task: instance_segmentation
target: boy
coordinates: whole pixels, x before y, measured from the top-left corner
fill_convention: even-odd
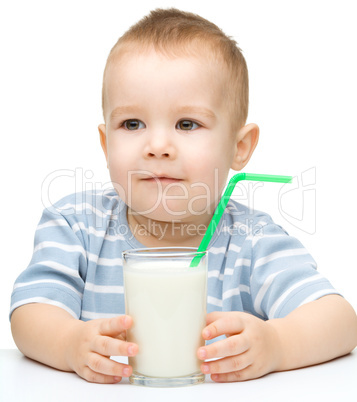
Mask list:
[[[248,77],[245,61],[238,47],[214,25],[198,16],[172,9],[154,11],[121,37],[109,55],[103,79],[103,111],[105,123],[99,126],[100,140],[115,191],[104,193],[85,193],[66,197],[52,208],[45,210],[36,233],[34,254],[29,266],[16,281],[12,297],[11,322],[14,339],[21,351],[29,357],[62,370],[73,371],[90,382],[114,383],[131,374],[132,367],[110,360],[110,356],[134,356],[141,346],[125,341],[125,331],[133,324],[131,317],[124,315],[124,306],[121,252],[129,248],[162,246],[198,246],[209,223],[226,181],[229,169],[242,170],[248,162],[257,144],[260,129],[254,124],[245,125],[248,111]],[[290,237],[264,213],[253,212],[231,200],[209,247],[208,306],[207,325],[201,334],[208,342],[221,335],[227,335],[198,349],[197,355],[202,361],[201,370],[219,382],[248,380],[275,371],[287,370],[323,362],[351,352],[357,344],[357,317],[352,308],[316,270],[315,262],[298,241]]]

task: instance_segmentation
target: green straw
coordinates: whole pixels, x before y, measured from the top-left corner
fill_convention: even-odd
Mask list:
[[[292,179],[292,176],[270,175],[260,174],[242,173],[238,173],[231,178],[225,191],[214,213],[210,223],[202,240],[198,248],[197,252],[201,252],[206,250],[217,227],[225,209],[237,182],[244,180],[266,182],[291,183]],[[196,255],[191,262],[190,267],[197,267],[203,255]]]

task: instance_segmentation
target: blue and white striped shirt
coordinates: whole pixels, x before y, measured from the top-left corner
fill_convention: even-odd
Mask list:
[[[127,207],[114,190],[104,192],[89,192],[77,193],[64,198],[52,207],[45,210],[36,231],[33,257],[28,267],[17,277],[11,299],[11,313],[19,306],[34,302],[51,304],[63,308],[74,317],[85,321],[98,318],[108,318],[125,313],[122,260],[122,252],[127,249],[144,247],[133,235],[129,228],[126,215]],[[316,271],[316,263],[299,241],[290,236],[265,213],[251,210],[231,199],[208,248],[208,288],[207,311],[245,311],[263,319],[268,319],[284,317],[299,306],[328,294],[338,293],[324,277]]]

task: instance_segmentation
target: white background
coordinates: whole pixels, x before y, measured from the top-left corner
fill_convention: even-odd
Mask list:
[[[101,79],[107,55],[118,37],[130,26],[154,8],[172,6],[197,13],[212,21],[237,40],[245,55],[250,73],[250,109],[248,121],[257,123],[261,129],[260,142],[246,171],[254,173],[286,174],[299,177],[305,172],[303,185],[280,198],[283,212],[278,207],[280,184],[270,184],[257,188],[254,200],[256,208],[266,211],[291,234],[299,238],[318,262],[319,269],[352,304],[357,310],[356,237],[356,131],[357,89],[356,27],[354,1],[237,1],[152,1],[91,1],[87,0],[37,1],[14,0],[0,3],[1,61],[0,65],[1,177],[1,251],[2,259],[0,289],[0,348],[16,347],[11,338],[8,312],[13,282],[31,259],[34,232],[46,199],[42,186],[47,176],[55,173],[49,189],[49,201],[54,201],[67,194],[99,183],[99,188],[109,181],[104,157],[100,148],[97,126],[103,122],[101,112]],[[234,196],[243,199],[241,190]],[[77,178],[71,177],[77,168]]]

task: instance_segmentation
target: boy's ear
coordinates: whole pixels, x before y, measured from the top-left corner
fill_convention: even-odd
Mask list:
[[[246,165],[250,159],[257,145],[259,137],[259,128],[255,123],[251,123],[241,128],[237,134],[235,145],[236,149],[235,155],[233,160],[231,168],[234,170],[239,171],[243,169]]]
[[[98,127],[98,128],[100,135],[100,140],[101,146],[105,155],[105,157],[107,161],[107,168],[108,166],[107,149],[106,132],[106,128],[105,124],[100,124]]]

